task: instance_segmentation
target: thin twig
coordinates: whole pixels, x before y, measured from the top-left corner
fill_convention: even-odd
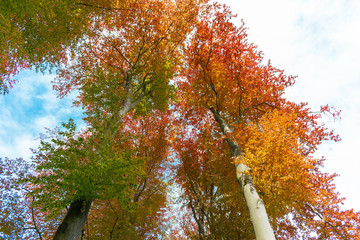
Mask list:
[[[32,217],[33,222],[35,231],[38,233],[39,237],[40,240],[44,240],[43,239],[41,235],[41,232],[40,231],[37,227],[35,218],[34,209],[35,208],[31,207],[31,211]],[[33,196],[33,203],[35,200],[35,196]]]
[[[94,5],[81,2],[75,4],[80,5],[82,5],[83,6],[97,8],[105,10],[114,11],[114,10],[123,11],[139,11],[136,9],[132,9],[120,8],[108,7],[100,6],[96,6]]]

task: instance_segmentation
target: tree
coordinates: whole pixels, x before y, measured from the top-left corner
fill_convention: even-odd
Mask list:
[[[190,30],[198,10],[198,2],[188,1],[133,1],[122,3],[126,5],[126,14],[122,14],[123,8],[111,8],[107,15],[96,17],[95,21],[89,24],[86,37],[83,41],[78,42],[76,48],[68,53],[69,61],[63,61],[55,87],[61,97],[77,88],[80,92],[78,104],[86,108],[86,120],[90,127],[87,132],[79,135],[75,132],[75,126],[70,122],[64,125],[66,131],[61,131],[49,142],[43,142],[36,156],[38,162],[37,169],[41,173],[30,180],[37,186],[37,190],[32,193],[39,197],[39,203],[44,205],[44,209],[55,208],[55,214],[70,203],[69,211],[55,234],[55,239],[76,239],[80,236],[93,200],[103,198],[107,191],[115,191],[121,196],[126,194],[122,190],[127,188],[122,184],[127,178],[125,186],[132,184],[131,175],[126,173],[131,161],[132,173],[136,173],[136,161],[132,160],[134,153],[119,149],[117,146],[124,141],[121,134],[124,119],[132,110],[137,115],[145,114],[152,109],[167,109],[167,101],[171,98],[172,88],[169,81],[176,72],[179,60],[180,47],[186,39],[186,35]],[[115,183],[110,183],[111,177],[117,179]],[[111,190],[103,186],[117,186]],[[52,193],[55,188],[57,194]]]
[[[216,123],[211,114],[202,108],[195,109],[189,107],[188,111],[180,121],[181,130],[175,143],[175,150],[181,163],[177,167],[177,172],[176,180],[180,186],[184,189],[183,196],[183,202],[189,209],[193,216],[197,231],[190,232],[189,237],[200,239],[251,239],[254,237],[252,232],[247,209],[237,185],[233,167],[229,161],[231,157],[227,144],[224,142],[220,132],[214,127]],[[188,223],[186,228],[190,228]]]
[[[131,147],[136,150],[136,157],[140,162],[140,166],[136,168],[133,164],[127,171],[129,175],[131,171],[136,174],[134,184],[130,188],[128,194],[128,199],[124,203],[124,197],[120,198],[114,198],[118,194],[116,191],[110,195],[111,199],[107,201],[95,201],[84,231],[86,238],[97,239],[118,239],[125,236],[130,239],[154,239],[161,235],[164,231],[163,226],[166,222],[164,214],[166,202],[166,194],[167,184],[164,176],[167,165],[168,144],[167,135],[169,124],[168,114],[156,111],[147,116],[127,117],[124,124],[126,129],[124,133],[130,136],[135,135],[125,142],[118,148],[122,149]]]
[[[195,168],[198,172],[189,176],[189,171],[179,171],[180,175],[185,175],[181,181],[198,227],[200,240],[208,235],[213,236],[220,226],[213,230],[212,201],[222,202],[221,198],[215,196],[213,190],[209,192],[205,189],[215,189],[221,192],[224,184],[234,184],[230,182],[223,183],[224,178],[216,181],[217,171],[207,169],[228,151],[227,160],[222,162],[224,170],[230,164],[235,164],[235,170],[232,174],[238,180],[248,208],[256,239],[273,239],[275,234],[279,239],[314,238],[311,234],[315,234],[317,238],[353,238],[358,235],[359,223],[359,214],[352,211],[341,211],[339,205],[342,201],[334,190],[332,181],[335,176],[320,172],[323,159],[315,159],[311,156],[321,142],[327,140],[339,140],[337,136],[317,121],[323,114],[331,110],[328,106],[322,107],[319,113],[314,113],[304,104],[295,104],[282,97],[285,89],[293,84],[294,77],[288,76],[270,64],[264,65],[261,53],[256,50],[255,46],[247,43],[244,26],[236,27],[230,21],[233,16],[228,8],[215,4],[199,20],[195,33],[184,54],[186,59],[182,76],[177,83],[181,93],[180,116],[185,116],[188,125],[187,129],[194,129],[190,138],[179,138],[179,146],[188,146],[177,151],[182,155],[181,170],[192,168],[202,161],[207,163]],[[218,141],[222,138],[229,147],[226,151]],[[226,204],[229,208],[236,195],[227,193],[226,197],[234,198]],[[216,123],[209,124],[209,113]],[[333,217],[327,221],[325,215]],[[319,217],[319,221],[309,220]],[[339,224],[346,219],[347,224]],[[225,220],[223,215],[218,217]],[[220,148],[215,151],[214,146]]]

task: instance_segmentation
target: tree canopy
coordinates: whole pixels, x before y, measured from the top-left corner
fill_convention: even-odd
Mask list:
[[[285,89],[294,84],[296,78],[264,61],[262,53],[255,45],[248,42],[244,22],[239,27],[232,22],[235,17],[227,6],[202,0],[97,0],[78,2],[64,0],[4,1],[0,4],[1,29],[0,89],[10,94],[15,75],[21,70],[34,67],[41,71],[56,69],[56,78],[52,85],[60,98],[75,90],[80,91],[73,103],[84,108],[85,128],[79,130],[72,119],[45,134],[31,161],[20,159],[1,159],[1,237],[12,239],[252,239],[355,239],[360,235],[360,214],[351,210],[343,210],[343,200],[336,191],[333,181],[337,174],[328,174],[322,169],[325,159],[313,157],[317,149],[323,141],[340,141],[339,137],[322,123],[321,119],[326,113],[336,119],[338,113],[327,105],[315,112],[304,103],[291,102],[284,97]],[[171,188],[180,193],[175,205],[180,205],[181,213],[173,212]]]

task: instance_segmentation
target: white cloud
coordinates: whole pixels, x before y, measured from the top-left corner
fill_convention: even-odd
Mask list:
[[[45,130],[45,128],[52,129],[59,125],[59,120],[53,115],[45,115],[47,116],[40,117],[36,119],[35,118],[34,124],[34,128],[39,132],[44,132]]]
[[[29,160],[32,154],[30,148],[35,148],[38,146],[39,142],[35,139],[33,135],[26,133],[24,134],[18,135],[13,137],[10,142],[0,142],[0,149],[1,157],[17,158],[19,157]]]

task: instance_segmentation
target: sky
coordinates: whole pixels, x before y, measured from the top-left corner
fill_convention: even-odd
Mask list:
[[[324,156],[328,159],[325,164],[325,171],[341,174],[336,180],[339,193],[347,198],[345,207],[360,211],[360,193],[359,189],[360,181],[360,157],[358,153],[360,146],[360,33],[360,0],[319,0],[315,1],[305,0],[229,0],[220,2],[230,5],[232,11],[239,16],[233,21],[239,24],[242,18],[248,30],[248,40],[257,45],[259,50],[263,51],[265,59],[270,59],[273,65],[284,70],[287,74],[298,76],[295,86],[288,89],[286,95],[290,100],[306,102],[315,110],[319,110],[319,106],[328,104],[342,111],[342,119],[335,122],[329,118],[323,120],[341,136],[342,141],[337,143],[331,142],[324,143],[319,149],[318,156]],[[10,92],[10,95],[0,95],[0,157],[14,158],[19,157],[30,159],[31,153],[30,148],[37,148],[39,134],[45,132],[45,128],[54,128],[70,117],[77,119],[81,118],[81,109],[71,107],[72,96],[59,100],[52,89],[51,82],[53,75],[43,75],[34,71],[24,71],[17,77],[19,81]]]
[[[16,158],[21,157],[25,159],[30,159],[32,155],[30,148],[37,148],[39,141],[40,134],[46,133],[45,128],[53,129],[58,126],[63,122],[67,122],[70,117],[77,120],[81,119],[82,114],[82,110],[79,108],[72,107],[72,99],[74,95],[61,99],[57,98],[56,93],[52,89],[51,81],[54,79],[54,75],[37,73],[33,70],[28,70],[20,73],[16,78],[18,81],[8,95],[0,95],[0,158]]]

